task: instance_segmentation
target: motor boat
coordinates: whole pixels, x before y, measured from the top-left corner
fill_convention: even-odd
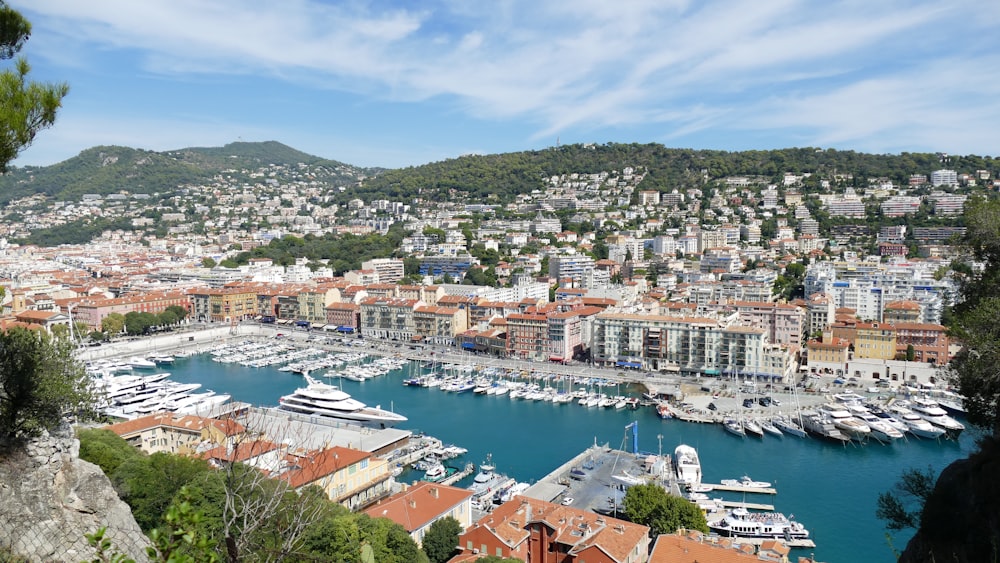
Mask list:
[[[918,397],[911,400],[910,407],[914,413],[923,418],[932,424],[944,430],[951,437],[957,437],[965,429],[964,425],[953,418],[934,400],[926,397]]]
[[[682,444],[675,448],[674,454],[676,473],[677,471],[678,484],[691,488],[695,487],[701,484],[702,476],[702,471],[699,458],[697,452],[694,447]]]

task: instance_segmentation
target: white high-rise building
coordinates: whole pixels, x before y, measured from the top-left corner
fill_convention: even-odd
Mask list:
[[[931,184],[936,187],[945,185],[950,186],[958,186],[958,176],[956,171],[943,169],[941,170],[933,171],[931,174]]]

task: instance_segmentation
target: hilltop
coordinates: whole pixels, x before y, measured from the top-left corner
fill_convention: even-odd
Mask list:
[[[124,191],[134,194],[152,194],[172,192],[180,186],[211,183],[218,174],[249,176],[263,168],[308,165],[312,174],[324,184],[333,187],[353,184],[380,170],[362,168],[308,154],[274,141],[263,142],[238,142],[211,148],[194,147],[161,152],[117,146],[98,146],[87,149],[71,159],[49,166],[15,167],[0,179],[0,204],[38,194],[60,201],[74,200],[85,194],[105,195]]]

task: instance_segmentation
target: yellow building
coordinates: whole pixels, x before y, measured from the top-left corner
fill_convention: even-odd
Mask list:
[[[235,437],[244,433],[246,429],[240,424],[232,420],[223,420],[189,415],[183,416],[167,413],[160,413],[110,425],[104,428],[114,432],[132,445],[149,454],[161,452],[183,455],[193,455],[197,445],[203,442],[222,444],[232,441]]]
[[[352,510],[361,509],[391,494],[391,468],[385,459],[374,456],[370,453],[343,447],[336,446],[326,449],[310,452],[295,458],[295,467],[281,474],[279,478],[285,480],[295,489],[313,485],[321,487],[330,499]]]
[[[891,324],[879,323],[866,323],[860,322],[856,324],[854,346],[854,357],[860,359],[866,358],[877,359],[894,359],[896,355],[896,330]]]

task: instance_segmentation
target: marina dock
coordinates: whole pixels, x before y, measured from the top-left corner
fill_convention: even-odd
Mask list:
[[[711,486],[713,491],[741,492],[759,494],[777,494],[776,488],[764,488],[750,487],[738,485],[734,486],[730,485],[707,483],[703,483],[703,485]]]
[[[462,470],[448,476],[440,481],[440,484],[447,485],[452,485],[464,478],[472,474],[475,470],[475,465],[471,463],[467,463]]]

